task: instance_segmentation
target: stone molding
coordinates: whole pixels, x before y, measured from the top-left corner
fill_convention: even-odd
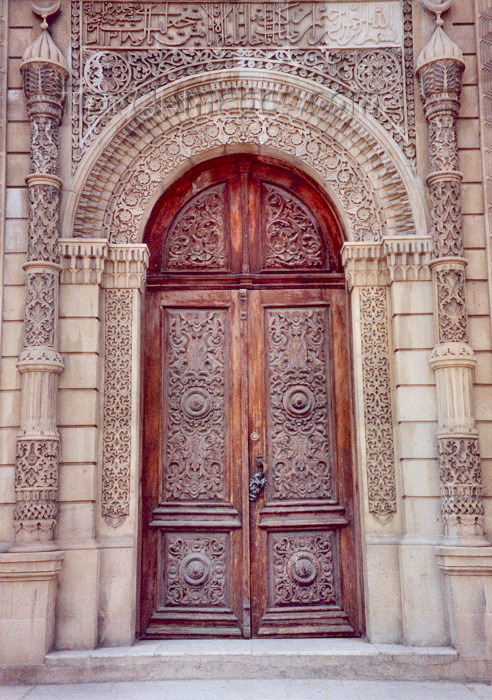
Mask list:
[[[462,51],[445,33],[441,14],[450,8],[452,0],[442,5],[423,0],[425,7],[436,15],[436,25],[433,34],[417,60],[417,74],[424,111],[429,127],[430,174],[427,179],[431,202],[432,238],[432,269],[436,331],[438,343],[431,357],[431,365],[436,373],[438,416],[438,448],[441,489],[441,510],[448,539],[455,542],[483,539],[484,511],[482,499],[481,461],[473,405],[473,352],[468,343],[468,323],[466,307],[465,268],[461,205],[461,174],[458,169],[457,119],[460,106],[464,65]]]
[[[60,239],[59,243],[62,268],[60,280],[62,284],[78,284],[99,285],[104,288],[143,289],[149,258],[148,248],[145,244],[123,245],[112,245],[105,239],[76,239]]]
[[[75,236],[107,238],[114,243],[139,242],[154,203],[169,184],[197,159],[209,158],[227,152],[256,149],[289,161],[308,170],[325,187],[340,212],[348,240],[377,240],[386,235],[423,235],[426,229],[424,206],[405,158],[377,122],[353,105],[347,114],[346,105],[336,105],[333,92],[320,88],[316,91],[308,80],[267,72],[246,70],[239,73],[230,71],[186,79],[145,97],[115,120],[102,133],[98,143],[87,155],[79,169],[66,208],[64,230],[72,230]],[[195,105],[176,115],[173,103],[181,94],[197,94],[208,105],[205,115]],[[253,89],[255,100],[245,108],[243,97]],[[222,100],[227,99],[227,109],[221,109]]]
[[[342,258],[349,290],[355,287],[376,286],[387,286],[399,281],[427,281],[431,279],[431,248],[432,242],[430,237],[413,237],[403,237],[385,238],[379,243],[366,244],[349,242],[344,244],[342,251]]]

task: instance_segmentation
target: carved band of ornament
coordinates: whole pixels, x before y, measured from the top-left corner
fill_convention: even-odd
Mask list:
[[[128,289],[108,289],[105,294],[105,356],[103,428],[102,491],[102,515],[108,524],[115,528],[121,525],[130,512],[130,493],[132,410],[132,334],[133,312],[133,291]]]
[[[16,505],[14,511],[14,528],[19,542],[25,539],[51,539],[56,521],[57,511],[56,497],[58,488],[58,469],[59,441],[55,439],[22,439],[17,441],[15,479]]]
[[[59,373],[63,370],[64,364],[62,356],[58,351],[48,348],[26,348],[21,352],[17,364],[17,368],[20,374],[27,373],[31,371],[42,371]]]
[[[45,173],[39,173],[35,172],[37,173],[32,173],[26,176],[26,182],[29,188],[37,185],[42,186],[44,185],[56,187],[60,190],[63,184],[61,179],[57,175]]]
[[[455,182],[461,185],[464,176],[462,172],[457,170],[437,170],[429,173],[426,179],[426,184],[430,187],[436,186],[442,183]]]
[[[390,354],[388,322],[387,293],[386,288],[369,287],[360,289],[360,310],[362,369],[365,431],[368,510],[377,521],[383,524],[389,521],[397,510],[396,499],[396,485],[392,403],[391,398]]]
[[[476,358],[472,348],[468,344],[459,342],[448,342],[439,344],[433,349],[429,362],[432,368],[436,370],[451,367],[459,367],[473,369],[476,364]]]
[[[60,280],[60,284],[93,284],[100,285],[105,263],[108,253],[108,242],[104,239],[78,240],[68,239],[59,239],[58,243],[62,268]]]
[[[131,245],[110,245],[108,249],[108,255],[102,278],[102,287],[109,289],[111,288],[130,289],[142,289],[145,282],[146,275],[149,259],[149,253],[147,245],[143,244],[135,244]]]
[[[431,279],[431,271],[429,266],[431,261],[432,239],[428,237],[396,237],[392,238],[384,238],[381,243],[368,244],[356,243],[345,243],[342,250],[342,261],[345,269],[348,286],[351,291],[353,287],[386,286],[396,281],[427,281]]]

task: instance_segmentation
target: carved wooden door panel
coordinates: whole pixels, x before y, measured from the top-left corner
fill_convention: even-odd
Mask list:
[[[171,188],[153,214],[147,236],[151,257],[146,299],[146,334],[144,351],[142,537],[140,628],[143,637],[358,635],[360,619],[353,490],[347,301],[340,259],[340,232],[332,211],[313,183],[284,167],[250,155],[218,159],[213,164],[198,166]]]
[[[253,460],[259,451],[266,468],[267,484],[263,497],[252,503],[251,522],[252,633],[263,636],[283,634],[353,634],[356,617],[351,581],[356,582],[354,567],[356,556],[351,528],[351,511],[350,420],[347,362],[348,358],[345,298],[343,290],[264,290],[250,292],[250,338],[249,365],[250,433],[259,433],[259,441],[250,444]]]

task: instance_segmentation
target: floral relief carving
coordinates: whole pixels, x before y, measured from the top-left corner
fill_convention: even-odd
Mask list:
[[[278,606],[293,605],[323,605],[336,604],[336,584],[334,568],[334,543],[332,534],[298,535],[283,535],[271,535],[271,554],[273,561],[273,604]]]
[[[105,295],[105,347],[106,351],[104,377],[103,442],[102,477],[102,515],[111,527],[119,527],[130,513],[131,430],[132,409],[131,404],[132,376],[132,309],[133,291],[125,289],[107,289]]]
[[[120,7],[114,4],[108,12],[100,5],[72,0],[73,120],[72,124],[74,168],[104,127],[127,105],[146,93],[184,77],[212,70],[252,68],[301,75],[344,95],[370,113],[388,130],[413,162],[415,154],[415,122],[413,102],[412,12],[409,0],[403,2],[404,37],[384,43],[382,26],[379,18],[378,38],[372,48],[366,48],[361,20],[352,19],[337,27],[333,20],[314,25],[308,32],[295,27],[297,20],[309,23],[317,12],[326,11],[324,4],[304,2],[298,3],[291,9],[283,5],[277,20],[283,27],[278,34],[274,20],[266,40],[255,30],[249,31],[253,15],[258,19],[267,7],[273,18],[281,6],[276,3],[249,4],[235,3],[196,4],[180,28],[170,29],[169,8],[160,17],[164,3],[148,5],[147,30],[142,27],[141,7]],[[345,32],[354,27],[357,21],[359,29],[353,36],[334,38],[340,31]],[[317,43],[314,37],[324,33],[333,37],[326,46]],[[159,32],[151,28],[151,14],[160,26]],[[182,9],[186,15],[189,8],[174,3],[178,15]],[[211,8],[224,15],[206,16]],[[214,33],[227,32],[220,41]],[[95,20],[103,16],[111,16],[110,20]],[[395,26],[388,30],[396,38]],[[359,3],[356,7],[358,12],[365,7]],[[251,15],[248,7],[257,7]],[[336,12],[331,3],[330,14]]]
[[[166,585],[165,602],[166,606],[197,606],[203,607],[228,606],[228,537],[224,534],[202,536],[196,535],[166,534],[165,569],[164,573]]]
[[[437,180],[430,185],[432,228],[432,233],[434,248],[434,257],[462,257],[463,251],[461,209],[461,184],[459,180],[454,179],[450,180]]]
[[[30,163],[31,173],[39,173],[56,175],[58,170],[58,124],[53,118],[40,117],[36,117],[31,124]]]
[[[359,240],[377,240],[382,236],[379,208],[375,202],[365,175],[336,142],[330,140],[322,131],[313,128],[308,137],[305,126],[294,121],[272,117],[266,121],[259,113],[255,119],[230,118],[217,115],[213,120],[197,119],[171,130],[160,138],[158,145],[154,142],[147,147],[132,168],[132,176],[119,183],[108,207],[103,225],[104,234],[113,243],[128,243],[137,241],[140,220],[145,206],[157,186],[169,172],[185,161],[191,153],[205,151],[219,144],[258,142],[274,146],[304,159],[315,166],[339,196],[346,216],[352,226],[355,238]]]
[[[448,342],[467,342],[467,320],[465,290],[465,273],[463,269],[455,268],[456,269],[440,270],[436,271],[439,333],[439,342],[445,343]]]
[[[444,519],[450,528],[456,525],[483,526],[484,509],[482,499],[482,488],[481,463],[478,442],[478,438],[474,437],[467,438],[455,436],[446,436],[438,439],[441,490],[442,494],[442,511]]]
[[[168,270],[193,269],[224,269],[226,265],[226,235],[228,227],[226,221],[226,184],[220,184],[204,191],[195,196],[178,215],[171,227],[166,240],[166,247],[163,267]]]
[[[456,129],[457,125],[456,116],[451,113],[437,114],[429,123],[429,129],[430,155],[433,171],[457,172],[459,170],[458,155],[457,136]]]
[[[54,347],[56,321],[55,317],[56,305],[57,275],[51,272],[27,273],[26,278],[26,303],[25,326],[25,346],[44,346]]]
[[[265,218],[264,223],[266,235],[265,248],[265,267],[269,269],[290,268],[325,268],[322,233],[308,209],[291,193],[287,192],[280,188],[263,182],[262,187],[262,198],[264,206]]]
[[[225,311],[196,310],[174,311],[166,312],[168,347],[164,370],[166,379],[165,396],[170,404],[166,419],[165,440],[165,494],[168,499],[222,499],[225,493],[224,478],[226,447],[226,315]]]
[[[366,465],[369,512],[378,520],[384,523],[396,513],[396,489],[395,462],[389,355],[388,316],[386,291],[385,287],[363,287],[360,291],[361,339],[366,453]]]
[[[327,309],[297,309],[291,310],[268,310],[267,315],[268,348],[270,444],[269,448],[272,475],[269,481],[269,499],[328,498],[333,497],[333,474],[329,399],[326,388],[329,380],[326,352],[326,337]]]
[[[59,261],[58,248],[59,204],[59,188],[53,185],[44,185],[32,184],[29,188],[29,203],[30,211],[28,245],[27,257],[28,261],[41,261],[57,263]]]
[[[38,531],[51,532],[55,524],[57,512],[57,505],[55,501],[58,487],[58,455],[59,449],[58,440],[18,440],[16,451],[15,488],[17,501],[14,513],[14,527],[17,533],[23,530],[28,533],[34,533]]]

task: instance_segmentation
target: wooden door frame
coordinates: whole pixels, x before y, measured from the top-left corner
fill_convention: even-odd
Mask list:
[[[359,633],[365,635],[365,610],[361,512],[360,493],[360,479],[357,444],[357,429],[355,412],[354,347],[352,317],[352,310],[345,275],[341,273],[338,280],[334,282],[335,286],[345,286],[345,310],[348,335],[347,341],[348,353],[348,390],[350,406],[351,455],[352,473],[352,501],[353,523],[356,557],[356,565],[355,584],[357,588],[358,609],[357,613]],[[140,458],[141,470],[140,475],[142,486],[139,491],[137,591],[136,620],[137,637],[140,637],[141,624],[142,566],[142,540],[143,536],[142,509],[142,491],[145,474],[143,470],[144,461],[143,426],[145,411],[143,399],[144,395],[144,389],[148,374],[145,364],[145,353],[141,352],[141,360],[140,403],[141,407]],[[321,191],[319,185],[303,172],[289,164],[273,158],[260,158],[266,163],[278,164],[285,169],[295,171]],[[144,298],[141,308],[141,330],[140,343],[144,340],[148,319],[145,311],[146,305]],[[145,296],[158,288],[147,284],[142,292]],[[191,289],[189,285],[185,284],[181,287],[175,285],[174,289]],[[321,193],[334,213],[333,205],[329,204],[326,193]],[[300,290],[303,285],[293,281],[293,286]],[[199,164],[202,168],[214,160]],[[341,235],[343,228],[339,222],[338,229]],[[166,198],[166,191],[161,197],[159,202]],[[317,285],[313,282],[310,287],[317,289]]]

